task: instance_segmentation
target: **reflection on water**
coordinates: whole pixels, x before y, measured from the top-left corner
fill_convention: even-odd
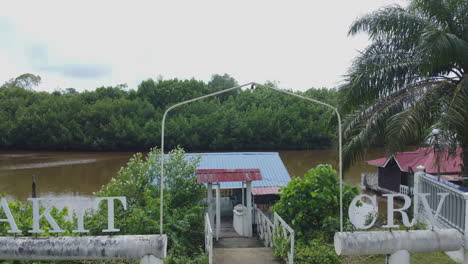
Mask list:
[[[32,176],[36,178],[38,197],[60,197],[64,199],[77,196],[89,197],[103,185],[109,182],[112,177],[116,175],[119,169],[125,165],[134,153],[130,152],[36,152],[0,151],[0,193],[4,193],[15,199],[25,200],[31,196]],[[313,150],[311,151],[281,151],[280,155],[291,176],[301,176],[319,164],[330,163],[336,167],[337,161],[337,152],[333,150]],[[375,167],[369,166],[363,161],[357,163],[343,174],[346,182],[355,185],[360,184],[360,176],[362,172],[375,171]],[[373,159],[383,156],[383,150],[376,150],[369,153],[366,159]]]
[[[133,153],[127,152],[98,153],[76,152],[39,152],[35,153],[25,152],[6,152],[4,151],[0,153],[0,193],[4,193],[16,199],[25,200],[31,196],[32,186],[32,177],[34,174],[37,185],[37,195],[43,197],[49,197],[53,196],[57,197],[88,196],[100,189],[101,186],[109,182],[112,177],[117,173],[120,168],[126,164]]]
[[[310,169],[315,167],[320,164],[331,164],[338,172],[338,152],[335,150],[312,150],[310,151],[284,151],[280,152],[281,157],[291,176],[302,176]],[[374,149],[376,150],[369,151],[366,156],[362,161],[357,162],[343,173],[344,182],[354,185],[359,185],[361,181],[361,172],[369,172],[376,171],[376,167],[369,165],[364,161],[379,158],[385,156],[385,153],[383,149]]]

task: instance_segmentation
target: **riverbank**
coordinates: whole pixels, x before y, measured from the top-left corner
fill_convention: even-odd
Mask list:
[[[17,199],[24,200],[31,196],[32,175],[36,178],[38,194],[42,196],[60,196],[64,197],[75,196],[89,196],[116,175],[119,169],[125,165],[135,152],[79,152],[21,151],[0,151],[0,193],[6,193]],[[291,177],[299,177],[305,174],[310,168],[314,168],[319,164],[331,164],[336,167],[337,161],[337,151],[330,149],[325,150],[293,151],[278,151]],[[376,169],[365,164],[364,160],[357,163],[344,173],[345,182],[355,185],[359,185],[361,173]],[[369,159],[382,155],[383,151],[378,149],[369,154]]]

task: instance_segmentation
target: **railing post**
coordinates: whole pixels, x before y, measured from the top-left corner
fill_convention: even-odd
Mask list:
[[[463,262],[464,264],[468,264],[468,193],[465,193],[464,198],[465,207],[464,224],[464,236],[463,257]]]
[[[213,203],[213,194],[212,189],[213,191],[213,185],[212,183],[208,183],[207,185],[208,189],[207,193],[208,205],[208,214],[211,226],[214,226],[214,220]]]
[[[420,177],[422,177],[424,175],[425,167],[421,165],[420,164],[417,168],[418,171],[414,173],[414,177],[413,196],[413,216],[416,220],[416,222],[420,221],[419,214],[419,198],[418,194],[420,193]]]
[[[220,200],[221,202],[220,195],[220,188],[221,184],[219,183],[217,184],[216,193],[216,240],[219,241],[220,232],[221,228],[221,215]]]

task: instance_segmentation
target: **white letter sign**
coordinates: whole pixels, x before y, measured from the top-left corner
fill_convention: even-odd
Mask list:
[[[49,223],[53,229],[49,231],[51,232],[56,233],[62,233],[66,231],[61,229],[60,228],[56,222],[50,214],[50,213],[53,208],[51,205],[47,205],[43,213],[41,215],[40,212],[40,201],[49,200],[51,199],[39,198],[30,198],[27,200],[32,201],[33,209],[33,230],[29,230],[29,233],[41,233],[46,232],[40,229],[40,225],[39,223],[41,218],[45,217],[45,218]]]
[[[450,194],[448,193],[438,193],[438,195],[442,197],[441,198],[437,207],[436,212],[433,216],[432,211],[432,210],[429,205],[427,199],[428,193],[422,193],[418,194],[421,198],[424,208],[424,210],[431,226],[429,228],[433,228],[440,213],[441,209],[446,197]]]
[[[372,227],[375,223],[377,219],[378,208],[377,204],[377,200],[375,195],[371,196],[364,194],[362,194],[355,197],[352,202],[348,210],[349,216],[351,222],[356,228],[361,229],[368,229]],[[357,208],[356,203],[362,200],[363,196],[367,198],[371,201],[371,205],[361,202],[361,206]],[[371,223],[366,226],[365,223],[368,217],[372,217]]]
[[[98,197],[100,198],[96,198],[96,203],[99,207],[100,202],[104,200],[107,200],[108,208],[108,229],[102,230],[102,232],[118,232],[121,230],[114,227],[114,200],[120,200],[122,204],[125,211],[127,207],[126,201],[126,197]]]
[[[5,222],[9,223],[11,229],[6,232],[11,233],[21,233],[21,232],[18,228],[14,219],[9,208],[7,201],[3,198],[1,198],[0,201],[0,206],[3,210],[6,216],[6,219],[0,219],[0,222]]]
[[[394,212],[400,212],[402,216],[403,223],[405,227],[409,227],[413,226],[414,222],[414,219],[411,224],[410,222],[407,213],[403,211],[407,209],[411,206],[411,200],[407,195],[401,194],[385,194],[382,196],[387,197],[387,225],[382,226],[385,228],[397,228],[400,226],[395,224],[394,223]],[[403,197],[404,199],[404,204],[402,208],[396,209],[394,207],[394,197],[396,196]]]

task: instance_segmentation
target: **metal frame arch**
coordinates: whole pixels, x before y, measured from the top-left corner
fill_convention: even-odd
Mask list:
[[[338,125],[339,147],[339,163],[340,195],[340,231],[343,232],[343,185],[342,154],[342,138],[341,117],[337,108],[333,106],[323,102],[310,98],[303,96],[284,90],[266,85],[255,83],[257,82],[251,82],[244,84],[212,93],[207,95],[202,96],[178,103],[171,106],[164,112],[161,127],[161,150],[160,167],[161,165],[160,180],[161,189],[160,196],[160,234],[163,234],[163,203],[164,181],[164,139],[165,121],[168,113],[172,110],[180,106],[211,97],[239,89],[243,87],[254,85],[258,87],[261,87],[269,89],[298,98],[330,108],[334,111],[337,116]]]

